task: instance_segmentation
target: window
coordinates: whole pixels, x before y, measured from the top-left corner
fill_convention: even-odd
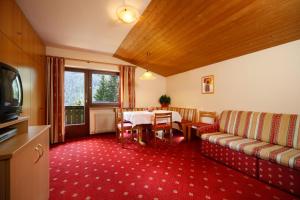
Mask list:
[[[92,72],[91,75],[91,103],[94,105],[118,105],[119,103],[119,75],[118,73],[98,72]]]
[[[85,90],[85,72],[77,71],[67,71],[66,69],[64,76],[64,93],[65,115],[65,124],[68,125],[81,125],[85,123]]]
[[[64,88],[65,86],[64,93],[64,100],[65,106],[83,106],[85,101],[84,99],[85,91],[85,79],[84,75],[86,75],[82,72],[70,71],[65,71],[64,82]]]

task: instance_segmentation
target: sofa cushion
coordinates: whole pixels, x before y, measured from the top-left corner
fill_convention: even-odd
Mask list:
[[[271,161],[276,163],[282,165],[300,170],[300,151],[292,148],[286,147],[280,145],[276,145],[265,142],[247,138],[244,138],[240,136],[236,136],[219,132],[203,134],[202,133],[201,137],[203,140],[207,140],[212,143],[227,147],[233,150],[245,153],[245,154],[258,157],[258,158]]]
[[[220,132],[214,132],[212,133],[207,133],[201,134],[201,139],[204,140],[209,140],[210,137],[217,136],[227,136],[225,135],[229,136],[231,135]],[[214,143],[213,141],[212,143]]]
[[[293,168],[300,170],[300,150],[292,149],[294,148],[285,147],[278,145],[273,145],[263,149],[258,153],[258,157],[262,159],[271,161],[288,167]]]
[[[267,143],[251,139],[233,135],[221,133],[222,132],[216,132],[218,133],[204,134],[203,134],[201,138],[204,140],[208,140],[209,142],[223,146],[229,147],[230,149],[238,151],[243,152],[249,155],[254,155],[254,148],[263,145],[267,144]]]
[[[220,118],[220,131],[226,133],[243,137],[254,139],[273,144],[277,144],[283,146],[291,147],[296,149],[300,149],[300,115],[279,114],[269,113],[250,112],[242,111],[222,111]]]

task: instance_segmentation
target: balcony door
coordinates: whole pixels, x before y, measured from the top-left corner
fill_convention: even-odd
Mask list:
[[[64,92],[65,114],[65,134],[66,139],[68,139],[85,136],[89,136],[89,121],[88,88],[87,73],[85,70],[66,68],[64,78]]]

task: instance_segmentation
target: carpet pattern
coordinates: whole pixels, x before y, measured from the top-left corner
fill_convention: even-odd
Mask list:
[[[161,143],[155,146],[152,144],[144,147],[136,144],[129,144],[123,149],[113,136],[105,135],[76,140],[71,141],[51,148],[50,153],[50,200],[57,200],[81,199],[88,200],[92,199],[99,200],[126,200],[138,199],[161,200],[181,200],[204,199],[212,200],[217,199],[223,200],[240,199],[253,199],[296,200],[298,198],[275,188],[269,186],[259,181],[213,161],[201,155],[197,140],[190,144],[175,142],[171,145],[169,144]]]

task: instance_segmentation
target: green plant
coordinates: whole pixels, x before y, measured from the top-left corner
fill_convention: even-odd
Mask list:
[[[167,105],[171,103],[171,99],[170,96],[164,95],[162,95],[159,99],[160,104],[163,104],[161,105],[166,104],[167,104]]]

